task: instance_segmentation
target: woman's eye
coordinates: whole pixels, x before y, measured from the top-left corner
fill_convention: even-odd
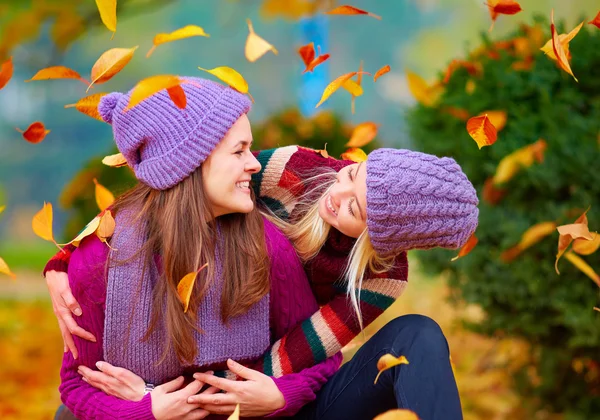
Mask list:
[[[242,150],[235,152],[236,155],[241,155],[245,152]]]
[[[352,169],[350,168],[347,173],[348,173],[348,176],[351,181],[353,180],[352,173]]]
[[[350,201],[349,199],[348,206],[348,210],[350,214],[354,217],[355,216],[353,211],[352,208],[353,199],[351,199]]]

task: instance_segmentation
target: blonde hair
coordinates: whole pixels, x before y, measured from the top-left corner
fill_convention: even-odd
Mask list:
[[[268,210],[265,214],[290,240],[299,256],[304,263],[315,257],[325,243],[332,227],[322,219],[319,213],[319,202],[322,197],[327,194],[335,182],[337,172],[329,172],[311,177],[305,181],[305,185],[310,185],[316,181],[319,185],[302,194],[294,210],[303,216],[294,223],[281,219],[279,215]],[[348,257],[348,261],[343,274],[346,281],[346,291],[357,316],[361,330],[363,329],[363,323],[359,302],[363,278],[367,269],[374,273],[382,273],[388,271],[392,268],[395,256],[382,257],[377,254],[370,241],[368,231],[366,227],[354,244]],[[323,191],[315,200],[315,193],[321,190]],[[291,195],[287,198],[292,199]]]

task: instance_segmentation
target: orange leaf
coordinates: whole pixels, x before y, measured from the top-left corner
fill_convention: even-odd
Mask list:
[[[597,251],[600,246],[600,234],[595,232],[591,232],[593,240],[588,240],[584,238],[579,238],[574,240],[573,243],[572,250],[578,254],[583,255],[588,255],[592,254]]]
[[[324,102],[348,80],[360,72],[350,72],[338,77],[327,86],[324,91],[322,95],[321,99],[315,108],[317,108]],[[361,72],[363,73],[370,74],[366,72]]]
[[[482,194],[483,200],[487,202],[491,205],[494,205],[500,202],[507,192],[505,189],[499,188],[495,185],[493,177],[489,177],[484,183]]]
[[[100,222],[96,231],[96,234],[102,242],[107,243],[107,239],[113,236],[116,224],[114,219],[110,210],[107,210],[101,214]]]
[[[381,21],[381,17],[377,15],[371,13],[357,8],[352,6],[347,5],[343,5],[335,8],[329,11],[324,13],[325,14],[351,15],[367,15],[375,18]]]
[[[465,244],[460,250],[457,256],[451,259],[451,261],[454,261],[469,254],[474,248],[477,244],[479,239],[475,236],[474,232]]]
[[[362,147],[369,143],[376,137],[378,129],[378,125],[372,122],[365,122],[356,126],[353,131],[350,140],[345,145],[345,147]]]
[[[321,150],[316,150],[317,153],[321,155],[321,156],[325,158],[329,158],[329,155],[326,149],[327,144],[325,144],[325,148]]]
[[[76,79],[81,81],[87,85],[90,83],[88,81],[81,77],[79,73],[71,69],[64,66],[54,66],[39,70],[31,79],[25,80],[28,82],[38,80],[63,79]]]
[[[167,92],[170,98],[177,107],[181,109],[185,108],[187,104],[187,99],[184,91],[181,85],[177,85],[169,88],[167,88]]]
[[[599,11],[595,18],[591,21],[587,23],[595,26],[600,29],[600,11]]]
[[[53,237],[52,224],[53,216],[52,207],[51,203],[44,202],[43,208],[39,212],[35,214],[32,220],[32,228],[35,234],[41,238],[45,240],[50,241],[54,243],[58,246],[55,241]]]
[[[78,111],[82,113],[98,120],[104,122],[98,111],[98,106],[101,98],[107,94],[105,93],[98,93],[83,98],[79,100],[76,104],[65,105],[64,108],[70,108],[75,107]]]
[[[178,284],[177,289],[178,294],[181,301],[184,306],[184,313],[186,313],[188,309],[191,296],[197,276],[202,270],[208,266],[208,263],[205,263],[199,270],[187,274],[180,280]]]
[[[555,262],[555,271],[559,274],[558,266],[558,262],[560,258],[564,253],[567,249],[573,240],[574,239],[570,233],[571,229],[570,228],[566,229],[568,234],[560,234],[560,229],[559,232],[558,250]],[[574,224],[584,224],[587,228],[588,222],[587,215],[586,215],[590,208],[589,206],[580,217],[578,217]]]
[[[545,237],[553,233],[556,228],[556,222],[545,221],[547,222],[541,222],[534,225],[527,229],[522,235],[520,242],[513,247],[503,252],[500,258],[505,262],[510,262],[525,250],[539,242]]]
[[[567,34],[562,34],[558,36],[559,42],[563,49],[568,60],[571,58],[569,48],[569,44],[572,39],[577,35],[585,22],[581,22],[579,25]],[[553,44],[553,39],[551,38],[540,49],[542,51],[551,59],[556,61],[557,57],[554,51]]]
[[[396,357],[391,354],[385,354],[380,357],[377,363],[377,368],[379,372],[375,379],[374,384],[376,384],[379,377],[384,371],[398,365],[405,364],[409,364],[409,363],[405,356]]]
[[[560,67],[574,78],[577,83],[578,81],[572,71],[568,60],[567,53],[564,48],[559,39],[554,23],[554,12],[552,8],[551,17],[551,22],[552,44],[554,53],[557,58],[557,61]]]
[[[78,247],[81,241],[86,237],[92,234],[97,231],[100,222],[101,216],[97,216],[91,220],[73,240],[68,243]]]
[[[113,194],[106,188],[97,182],[96,178],[94,178],[93,181],[95,185],[95,196],[96,202],[100,210],[103,211],[107,209],[113,203],[115,199]]]
[[[443,86],[440,84],[436,84],[429,86],[421,77],[414,73],[408,71],[406,72],[409,89],[417,101],[425,106],[432,107],[437,103],[444,90]]]
[[[487,115],[473,117],[468,120],[466,127],[469,134],[476,142],[479,148],[480,149],[485,146],[493,145],[497,139],[497,131],[493,124],[490,121]]]
[[[573,253],[569,251],[565,254],[565,258],[574,265],[582,272],[595,282],[598,287],[600,287],[600,276],[594,271],[592,267],[587,264],[582,258]]]
[[[595,310],[599,312],[600,312],[600,308],[596,307],[593,307],[593,310]]]
[[[239,420],[240,418],[240,405],[238,404],[237,403],[236,407],[233,412],[228,418],[227,420]]]
[[[348,148],[345,152],[341,154],[341,159],[345,160],[349,160],[357,163],[362,162],[367,160],[367,156],[366,154],[362,149],[353,147],[352,148]]]
[[[242,93],[248,93],[248,85],[242,75],[235,70],[229,67],[221,66],[210,70],[199,67],[197,68],[201,70],[208,72],[227,84],[234,89]]]
[[[499,14],[512,15],[522,11],[521,6],[516,1],[512,0],[491,0],[488,4],[488,8],[492,19],[492,24],[489,31],[491,31],[497,18]]]
[[[306,68],[303,72],[304,73],[309,72],[313,72],[316,67],[324,62],[330,58],[330,54],[322,54],[324,55],[320,55],[308,64]]]
[[[375,417],[374,420],[420,420],[416,413],[406,409],[393,409],[386,412]]]
[[[374,76],[374,82],[376,82],[378,78],[387,73],[391,71],[391,69],[390,65],[385,65],[376,72]]]
[[[499,163],[492,181],[496,186],[507,182],[515,176],[521,169],[531,167],[535,160],[541,163],[544,157],[544,153],[547,147],[545,140],[540,139],[534,143],[521,148],[504,157]]]
[[[442,111],[448,114],[453,116],[458,119],[463,121],[467,121],[469,118],[470,114],[468,110],[461,108],[453,107],[449,106],[443,108]]]
[[[507,115],[506,111],[500,110],[492,110],[490,111],[486,111],[479,114],[479,116],[487,115],[488,118],[494,127],[496,128],[497,132],[501,131],[505,127],[507,120]]]
[[[124,112],[134,107],[146,99],[164,89],[169,89],[179,85],[184,82],[177,76],[171,75],[159,75],[146,78],[137,83],[131,93],[128,105],[124,110]]]
[[[91,75],[92,82],[88,87],[88,91],[92,86],[94,84],[101,84],[106,82],[109,80],[122,70],[131,60],[138,46],[131,48],[115,48],[108,50],[101,55],[92,68]]]
[[[12,60],[12,56],[8,60],[3,63],[0,67],[0,89],[4,88],[8,83],[11,79],[13,75],[14,68]]]
[[[156,48],[158,46],[162,44],[174,41],[197,36],[210,37],[210,35],[206,33],[203,28],[195,25],[188,25],[174,31],[170,33],[160,33],[156,35],[153,40],[153,45],[146,55],[146,58],[149,58]]]
[[[45,139],[46,135],[52,130],[47,130],[42,122],[33,122],[24,132],[18,128],[15,129],[21,133],[22,133],[23,138],[30,143],[35,144],[39,143]]]
[[[315,59],[315,55],[314,42],[311,42],[311,43],[303,46],[298,49],[298,53],[302,59],[307,69],[308,69],[309,64]]]
[[[127,162],[125,158],[121,153],[117,153],[117,154],[107,156],[103,158],[102,163],[108,166],[113,167],[119,167],[126,166]]]
[[[262,56],[269,51],[271,51],[276,55],[278,55],[278,51],[269,43],[261,37],[257,35],[254,31],[253,26],[249,18],[247,22],[249,30],[249,35],[248,35],[245,47],[245,55],[249,62],[253,62],[257,61]]]
[[[117,20],[116,12],[117,6],[117,0],[96,0],[96,4],[99,11],[100,16],[103,23],[112,33],[116,32]]]
[[[16,276],[10,269],[6,263],[1,257],[0,260],[0,273],[6,274],[10,276],[10,277],[14,279],[17,277]]]
[[[448,83],[450,79],[452,74],[459,68],[465,68],[471,76],[476,76],[481,73],[481,66],[475,63],[470,62],[465,60],[453,59],[448,66],[443,81],[444,85]]]

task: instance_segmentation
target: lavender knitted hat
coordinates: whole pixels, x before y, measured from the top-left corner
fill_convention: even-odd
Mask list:
[[[103,96],[97,108],[103,120],[112,125],[115,140],[119,151],[123,154],[138,180],[153,188],[161,190],[169,189],[186,178],[201,165],[239,117],[248,112],[251,107],[251,102],[246,96],[230,88],[206,79],[190,77],[182,77],[189,82],[181,85],[186,94],[187,102],[185,109],[180,109],[174,105],[166,90],[161,91],[142,102],[133,108],[123,112],[129,102],[131,91],[126,94],[116,92]]]
[[[370,240],[377,253],[382,256],[394,255],[410,249],[426,249],[441,247],[454,249],[462,247],[475,230],[478,223],[478,201],[475,189],[454,159],[446,157],[441,158],[431,155],[408,150],[381,148],[370,153],[366,162],[367,180],[367,223]]]

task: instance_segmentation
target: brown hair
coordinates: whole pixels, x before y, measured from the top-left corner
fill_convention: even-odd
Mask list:
[[[235,213],[214,218],[203,188],[201,166],[187,178],[172,188],[163,191],[152,189],[141,182],[117,199],[113,207],[115,213],[122,209],[139,209],[133,223],[147,231],[145,243],[134,259],[141,255],[145,262],[142,277],[154,261],[155,254],[162,256],[162,271],[153,292],[152,317],[144,338],[145,340],[164,322],[167,335],[162,362],[172,347],[181,362],[192,362],[198,351],[193,335],[196,325],[196,309],[209,288],[214,277],[216,263],[222,266],[223,289],[221,299],[221,318],[225,323],[231,318],[245,313],[269,292],[269,260],[264,237],[264,229],[262,217],[256,207],[248,214]],[[189,273],[197,270],[206,262],[209,267],[198,274],[187,313],[185,313],[177,292],[177,286],[181,278]],[[217,241],[219,245],[220,261],[216,261]]]

